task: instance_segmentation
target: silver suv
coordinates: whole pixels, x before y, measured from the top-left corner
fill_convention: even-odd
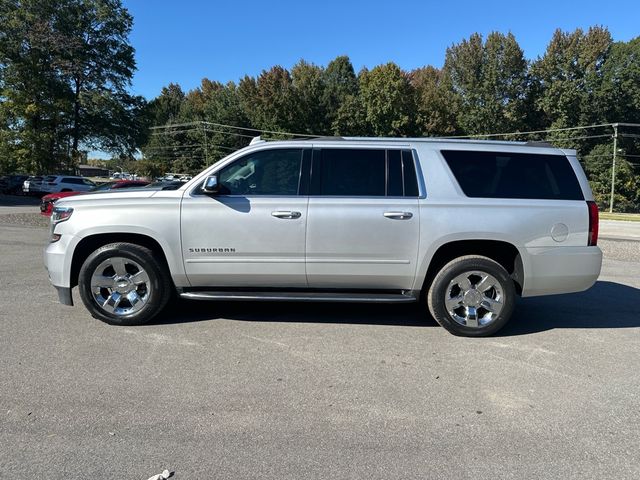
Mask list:
[[[51,217],[51,240],[45,252],[45,264],[62,303],[72,305],[71,289],[77,285],[82,301],[93,316],[111,324],[128,325],[146,323],[161,311],[175,291],[183,298],[201,300],[289,300],[347,302],[424,302],[434,319],[453,334],[468,336],[491,335],[510,319],[517,294],[524,297],[582,291],[592,286],[600,273],[602,254],[597,244],[598,214],[589,185],[574,151],[515,142],[461,141],[443,139],[331,138],[306,141],[257,142],[224,158],[176,190],[138,189],[134,191],[85,195],[62,199]]]

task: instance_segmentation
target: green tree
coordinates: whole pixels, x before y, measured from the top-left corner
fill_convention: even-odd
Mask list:
[[[592,27],[585,33],[581,28],[569,33],[556,30],[543,56],[534,62],[531,69],[532,78],[537,92],[536,105],[543,117],[543,122],[546,128],[560,128],[597,123],[606,120],[606,113],[601,108],[598,101],[599,92],[602,86],[602,69],[610,49],[612,41],[609,31],[601,27]],[[593,147],[594,142],[584,139],[563,144],[585,151]],[[550,136],[557,138],[571,136],[565,133]]]
[[[119,0],[62,0],[57,2],[57,14],[53,19],[53,36],[55,43],[54,66],[59,70],[62,80],[70,87],[72,108],[71,129],[71,154],[77,156],[80,144],[113,152],[132,153],[135,147],[136,116],[143,103],[142,97],[133,97],[127,91],[135,70],[134,51],[128,39],[133,23],[132,17]]]
[[[361,99],[359,95],[347,95],[343,100],[335,115],[332,125],[332,130],[335,135],[342,136],[367,136],[371,134],[367,120],[366,111]]]
[[[410,74],[410,82],[415,92],[415,109],[417,134],[427,136],[439,136],[452,135],[458,132],[456,113],[456,99],[448,77],[444,71],[431,66],[415,69]]]
[[[351,62],[348,56],[338,56],[328,64],[322,73],[324,84],[324,89],[322,101],[328,125],[332,127],[336,121],[340,109],[347,99],[356,97],[358,94],[358,80]]]
[[[151,123],[152,126],[159,126],[179,122],[179,117],[185,98],[185,93],[179,85],[171,82],[168,86],[162,88],[160,95],[154,99],[149,104],[149,108]]]
[[[80,148],[99,148],[113,152],[131,154],[144,123],[139,120],[145,100],[130,95],[127,90],[134,70],[133,49],[127,40],[133,22],[119,0],[62,0],[55,2],[43,0],[6,0],[0,4],[0,52],[1,118],[5,119],[3,136],[9,136],[14,144],[13,152],[20,167],[30,171],[47,171],[57,168],[65,169],[71,167],[71,159],[80,159]]]
[[[481,34],[474,34],[468,39],[447,49],[444,68],[456,97],[454,104],[458,107],[457,112],[457,122],[465,133],[472,134],[515,131],[527,129],[528,91],[527,61],[514,36],[510,33],[506,35],[496,32],[490,33],[484,43]]]
[[[370,71],[364,70],[359,74],[360,97],[365,114],[365,119],[372,134],[376,136],[406,136],[412,134],[414,128],[413,91],[406,74],[394,62],[375,67]]]
[[[54,44],[50,22],[57,13],[55,4],[43,1],[13,0],[0,3],[0,115],[3,140],[8,142],[2,150],[11,156],[5,161],[10,168],[27,171],[44,172],[62,161],[68,152],[64,140],[67,118],[70,112],[69,92],[67,86],[53,67],[54,57]]]
[[[294,129],[297,132],[318,135],[328,135],[330,131],[330,119],[327,113],[324,101],[326,87],[323,68],[301,60],[293,67],[291,72],[293,89],[292,94]]]
[[[238,93],[245,113],[250,120],[252,125],[262,130],[283,131],[292,132],[295,127],[294,100],[292,79],[289,71],[280,66],[275,66],[270,69],[263,71],[257,79],[246,76],[239,82]]]
[[[612,44],[601,67],[602,82],[596,93],[597,100],[596,107],[604,115],[603,119],[610,122],[640,123],[640,37],[636,37],[628,42],[616,42]]]
[[[613,160],[613,154],[611,144],[600,144],[593,148],[583,159],[585,169],[596,200],[601,210],[609,209]],[[620,212],[637,212],[640,208],[640,176],[637,170],[638,166],[626,160],[624,148],[616,159],[616,174],[614,204],[614,210]]]

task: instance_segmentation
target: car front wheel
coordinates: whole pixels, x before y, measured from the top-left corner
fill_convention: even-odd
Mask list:
[[[171,292],[171,281],[165,267],[154,260],[153,252],[145,247],[128,243],[113,243],[99,248],[86,259],[81,268],[79,276],[79,292],[84,304],[93,317],[113,325],[138,325],[146,323],[158,314],[165,307]]]
[[[438,323],[454,335],[472,337],[488,336],[494,334],[506,324],[510,318],[515,304],[515,289],[513,281],[502,265],[484,256],[469,255],[457,258],[446,264],[436,275],[428,291],[427,302],[430,313]]]

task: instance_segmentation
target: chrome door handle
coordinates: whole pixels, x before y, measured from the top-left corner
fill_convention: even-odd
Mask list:
[[[405,220],[403,219],[408,219],[412,218],[413,214],[410,212],[385,212],[384,211],[383,216],[387,218],[398,219]]]
[[[289,219],[296,219],[301,217],[301,213],[296,211],[274,211],[270,214],[276,218]]]

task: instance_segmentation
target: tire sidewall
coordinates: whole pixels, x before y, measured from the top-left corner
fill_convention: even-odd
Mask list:
[[[476,256],[459,257],[445,265],[435,277],[429,289],[427,303],[431,314],[438,323],[454,335],[472,337],[479,337],[492,335],[502,328],[509,320],[514,309],[516,292],[513,282],[508,273],[500,264],[486,257]],[[453,319],[446,309],[445,300],[449,285],[452,279],[461,274],[469,271],[478,271],[490,274],[500,282],[504,298],[502,310],[496,319],[484,327],[468,327],[461,325]]]
[[[90,254],[83,264],[79,274],[79,293],[85,306],[93,316],[107,323],[117,325],[138,325],[146,323],[162,309],[167,294],[163,277],[164,273],[153,259],[152,252],[145,248],[131,244],[111,244],[102,247]],[[127,315],[119,315],[111,314],[103,310],[95,301],[91,289],[91,278],[97,267],[104,261],[114,257],[122,257],[135,261],[146,271],[149,277],[151,290],[149,294],[149,298],[141,310]]]

